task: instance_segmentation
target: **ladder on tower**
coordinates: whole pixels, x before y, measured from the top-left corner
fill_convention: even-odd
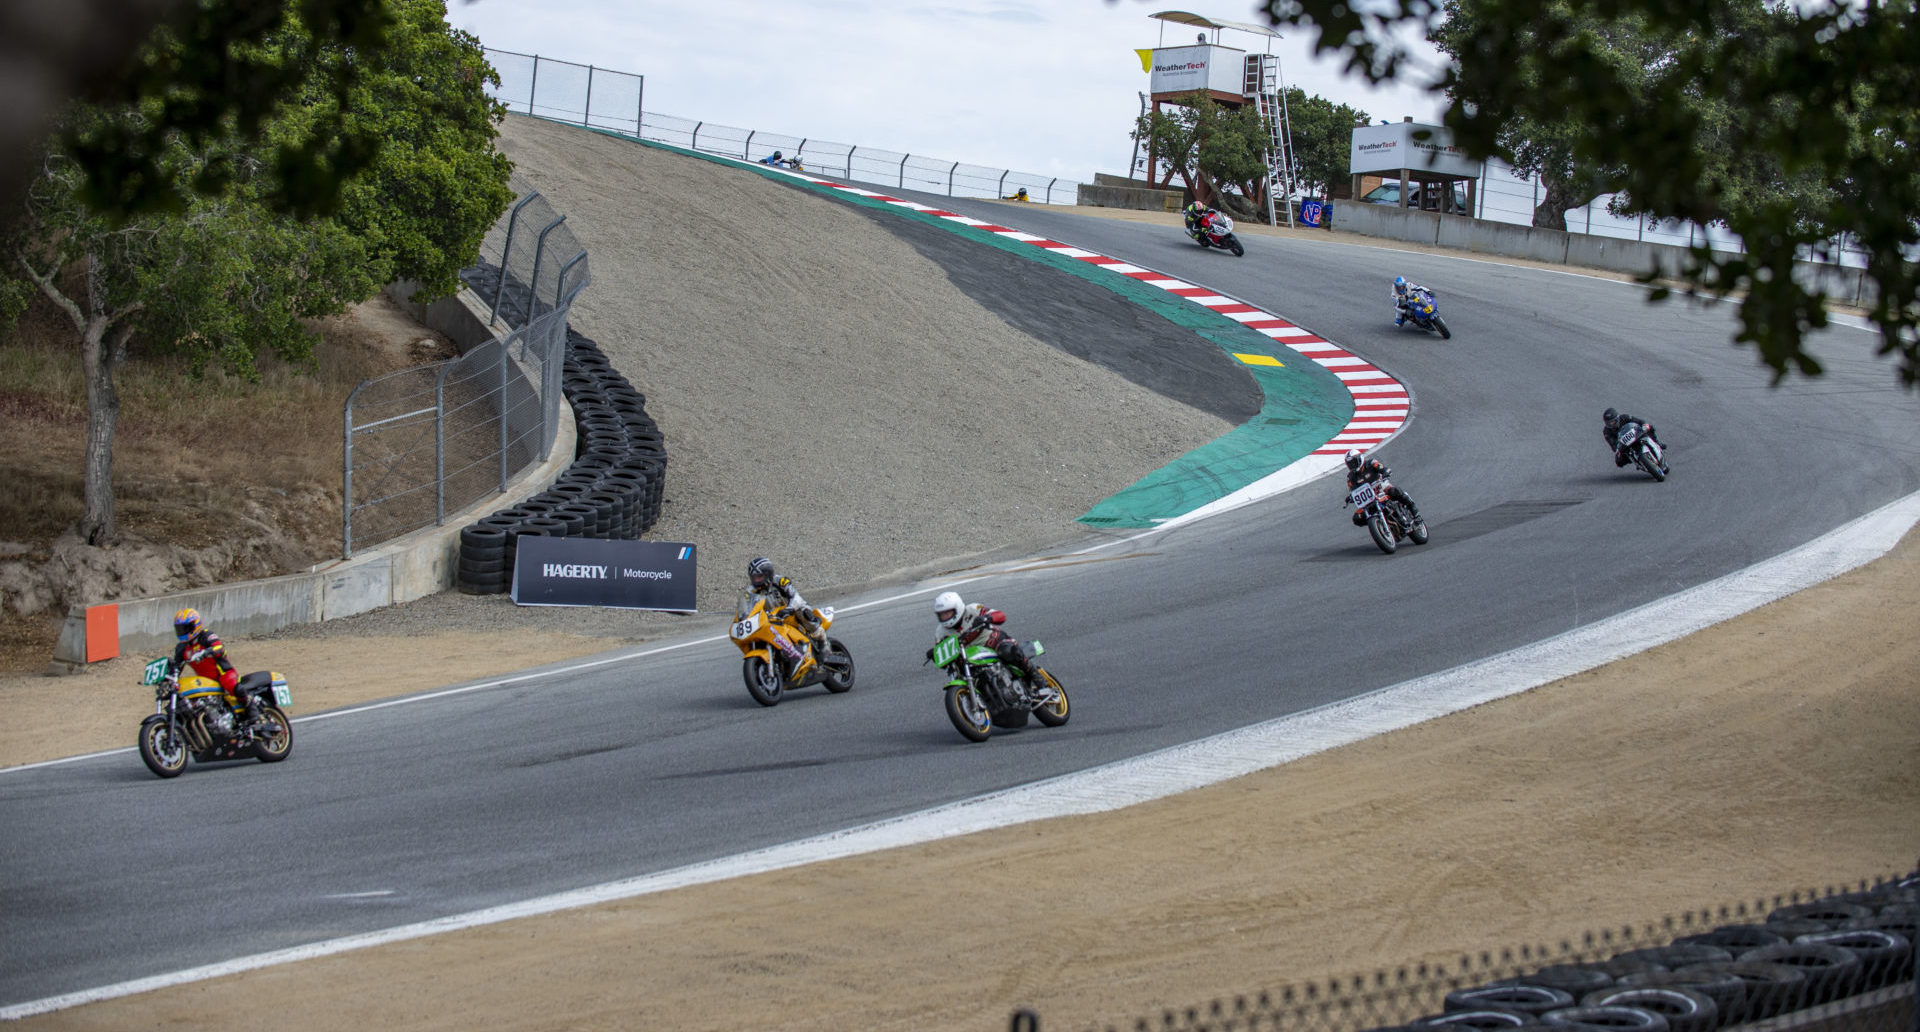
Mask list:
[[[1279,73],[1279,58],[1272,54],[1247,54],[1245,60],[1244,96],[1255,103],[1267,129],[1267,148],[1263,156],[1267,171],[1266,189],[1269,224],[1276,224],[1275,193],[1280,194],[1287,224],[1293,227],[1292,184],[1293,161],[1289,118]]]

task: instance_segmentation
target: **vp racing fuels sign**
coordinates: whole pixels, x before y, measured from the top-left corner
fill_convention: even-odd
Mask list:
[[[690,612],[695,610],[697,551],[690,543],[523,536],[518,538],[511,593],[512,601],[522,605],[574,605]]]

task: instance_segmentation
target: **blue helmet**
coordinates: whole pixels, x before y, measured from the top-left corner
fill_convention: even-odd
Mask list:
[[[1404,276],[1397,276],[1394,281],[1394,288],[1397,293],[1405,293],[1408,286],[1408,283]]]

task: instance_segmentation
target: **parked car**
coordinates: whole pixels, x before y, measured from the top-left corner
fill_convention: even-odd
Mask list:
[[[1364,203],[1370,203],[1398,206],[1401,202],[1399,181],[1389,181],[1371,190],[1360,199]],[[1420,183],[1411,183],[1409,187],[1408,207],[1425,210],[1440,210],[1438,197],[1430,204],[1423,203],[1422,191]],[[1457,187],[1451,191],[1452,213],[1462,215],[1470,214],[1466,206],[1463,190]]]

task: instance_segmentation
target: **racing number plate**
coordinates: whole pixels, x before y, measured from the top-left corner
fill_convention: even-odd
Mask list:
[[[959,656],[960,646],[957,636],[948,635],[936,643],[933,649],[933,663],[938,666],[945,667],[951,664]]]
[[[141,683],[149,686],[161,684],[165,679],[170,660],[166,658],[157,658],[145,666]]]
[[[285,684],[272,685],[272,691],[275,705],[279,707],[288,707],[291,702],[290,688]]]
[[[1352,490],[1352,497],[1354,505],[1361,507],[1373,504],[1376,499],[1374,489],[1370,483],[1363,483]]]
[[[1618,436],[1620,446],[1625,447],[1631,445],[1639,438],[1639,427],[1632,425],[1628,425],[1620,429]]]
[[[744,640],[751,636],[758,628],[760,623],[760,618],[757,614],[746,619],[736,622],[730,630],[730,636],[735,640]]]

